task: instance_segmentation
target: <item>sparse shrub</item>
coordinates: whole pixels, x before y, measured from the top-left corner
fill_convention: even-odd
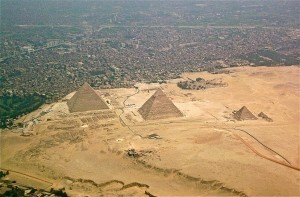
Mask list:
[[[56,196],[63,197],[68,197],[67,193],[63,191],[64,189],[64,188],[57,190],[56,190],[52,188],[51,188],[50,192],[51,194],[55,194]]]

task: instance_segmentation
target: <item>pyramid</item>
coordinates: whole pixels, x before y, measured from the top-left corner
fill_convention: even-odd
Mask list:
[[[237,120],[255,120],[258,118],[254,116],[247,108],[248,107],[243,106],[239,111],[235,112],[234,113],[233,117]]]
[[[169,118],[174,117],[182,117],[183,115],[180,111],[167,96],[163,93],[161,89],[158,89],[142,106],[138,111],[142,116],[145,120],[152,120]]]
[[[95,91],[88,83],[84,83],[79,89],[67,103],[68,106],[71,113],[76,112],[82,112],[87,111],[98,110],[109,109],[108,105],[106,103]]]
[[[258,117],[260,117],[269,122],[273,122],[273,119],[272,119],[265,114],[264,112],[260,112],[258,115]]]

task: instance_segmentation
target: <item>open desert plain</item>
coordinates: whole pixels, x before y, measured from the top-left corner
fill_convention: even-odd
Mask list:
[[[299,66],[287,67],[244,67],[228,68],[218,74],[205,72],[183,73],[180,78],[168,81],[163,84],[136,84],[135,88],[105,89],[95,89],[96,93],[108,109],[90,110],[95,104],[86,83],[77,93],[72,93],[56,103],[45,105],[35,111],[20,118],[18,122],[25,124],[24,128],[2,130],[1,135],[1,170],[9,170],[9,174],[5,178],[18,184],[44,190],[61,189],[70,196],[98,196],[102,195],[147,196],[231,196],[300,196],[299,116],[300,70]],[[182,89],[177,86],[178,81],[192,81],[198,78],[225,83],[204,89]]]

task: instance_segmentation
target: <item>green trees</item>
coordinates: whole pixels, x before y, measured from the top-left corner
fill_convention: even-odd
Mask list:
[[[18,96],[13,94],[13,95],[4,94],[3,96],[0,96],[0,128],[6,128],[7,126],[11,126],[12,122],[12,118],[13,119],[23,114],[26,114],[30,112],[35,110],[43,104],[45,103],[46,97],[41,95],[36,94],[30,95]]]

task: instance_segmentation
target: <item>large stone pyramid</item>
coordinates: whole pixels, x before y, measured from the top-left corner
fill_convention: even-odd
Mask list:
[[[183,115],[180,111],[172,102],[162,91],[161,89],[158,89],[142,106],[138,111],[142,116],[145,120],[152,120],[169,118],[174,117],[182,117]]]
[[[94,90],[88,83],[84,83],[79,89],[67,103],[68,106],[71,113],[76,112],[82,112],[87,111],[98,110],[109,109],[108,105],[106,103]]]
[[[258,118],[254,116],[247,108],[248,107],[243,106],[240,110],[234,113],[233,116],[236,120],[255,120]]]

